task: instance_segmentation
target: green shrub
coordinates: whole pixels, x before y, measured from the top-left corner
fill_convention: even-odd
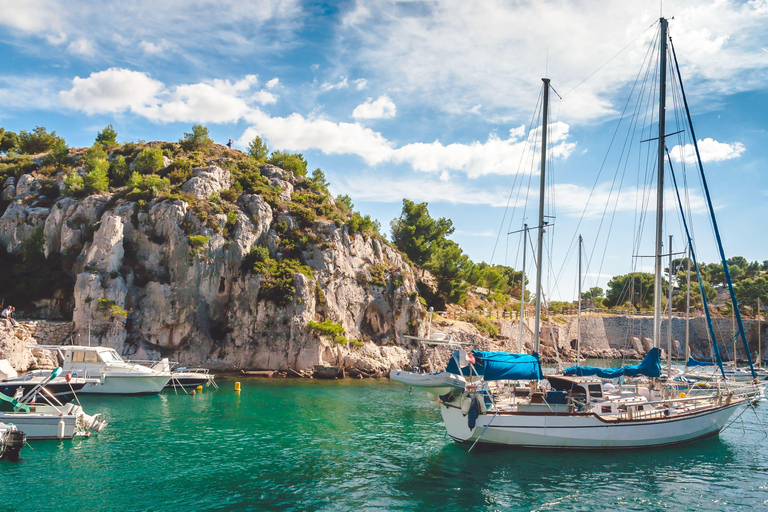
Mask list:
[[[256,161],[260,163],[265,162],[269,152],[267,145],[261,138],[262,137],[257,136],[249,143],[248,148],[248,155]]]
[[[352,216],[348,219],[346,224],[351,235],[358,232],[366,236],[378,235],[380,232],[380,224],[378,221],[374,220],[368,215],[363,216],[358,212],[354,212]]]
[[[290,203],[288,206],[289,213],[295,218],[301,227],[308,228],[313,226],[316,220],[316,214],[314,210],[296,203]]]
[[[184,132],[184,137],[179,141],[184,149],[188,151],[206,151],[212,147],[213,143],[209,135],[207,127],[195,123],[192,127],[192,132],[188,133]]]
[[[126,318],[128,315],[128,313],[118,305],[117,305],[115,301],[102,298],[97,299],[98,304],[97,309],[104,313],[105,320],[110,321],[116,318]]]
[[[94,169],[89,172],[82,181],[83,181],[84,190],[86,194],[89,194],[105,192],[109,189],[108,164],[106,161],[102,161],[95,165]]]
[[[323,322],[319,323],[313,321],[309,321],[307,325],[308,329],[313,332],[318,334],[330,336],[339,336],[345,334],[345,330],[341,325],[333,323],[330,319],[325,319]]]
[[[375,286],[386,287],[385,272],[385,268],[383,264],[379,264],[369,266],[369,270],[371,277],[370,285],[371,284]]]
[[[18,136],[15,132],[7,131],[0,126],[0,153],[4,153],[9,154],[17,149],[18,141]]]
[[[128,181],[127,186],[129,191],[126,198],[133,201],[143,200],[147,201],[159,196],[161,192],[166,191],[170,189],[170,182],[168,178],[162,178],[157,175],[145,175],[143,176],[134,171]]]
[[[124,185],[127,183],[129,176],[129,169],[124,156],[119,155],[110,163],[108,173],[110,184],[115,187],[119,187]]]
[[[72,197],[78,197],[85,193],[84,181],[78,173],[77,171],[72,171],[65,177],[64,182],[65,186],[64,191],[64,195]]]
[[[208,243],[210,241],[210,237],[202,235],[189,235],[188,238],[188,242],[191,248],[189,254],[190,259],[194,259],[200,252]]]
[[[63,138],[56,137],[50,149],[49,154],[44,158],[45,163],[53,165],[60,169],[65,165],[71,164],[71,160],[69,156],[69,149]]]
[[[191,178],[192,174],[192,163],[187,159],[176,159],[169,165],[167,176],[172,184],[183,184]]]
[[[161,148],[150,149],[152,148],[145,148],[137,155],[133,162],[134,170],[142,174],[153,174],[158,172],[163,169],[163,154]]]
[[[268,163],[290,172],[297,176],[306,176],[307,170],[307,162],[301,153],[290,153],[283,151],[273,151],[268,161]]]
[[[497,325],[489,319],[476,313],[471,313],[464,318],[464,320],[472,324],[480,330],[486,332],[490,337],[494,338],[498,337],[499,333],[499,329]]]
[[[56,135],[55,131],[48,133],[45,127],[36,126],[32,133],[25,130],[21,130],[18,135],[18,139],[17,146],[20,153],[25,154],[35,154],[47,152],[52,149],[57,140],[61,138]]]
[[[103,146],[108,149],[111,149],[117,146],[117,140],[116,142],[117,133],[111,124],[110,124],[97,134],[95,141]]]

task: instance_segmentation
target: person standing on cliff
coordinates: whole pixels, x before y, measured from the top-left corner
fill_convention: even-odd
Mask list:
[[[228,143],[226,144],[229,149],[231,150],[232,146],[232,139],[229,139]]]

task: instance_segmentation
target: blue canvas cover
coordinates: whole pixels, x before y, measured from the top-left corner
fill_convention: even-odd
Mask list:
[[[661,353],[660,349],[656,348],[652,348],[640,364],[634,365],[630,365],[614,368],[603,368],[583,366],[576,366],[567,368],[564,373],[565,375],[588,376],[597,376],[601,378],[613,379],[622,376],[632,377],[640,375],[651,377],[659,377],[661,373],[660,357]]]
[[[480,365],[475,365],[474,370],[469,367],[471,366],[463,366],[460,371],[458,367],[457,360],[459,359],[458,350],[453,350],[452,355],[446,367],[445,371],[457,375],[462,375],[466,377],[471,376],[479,375],[483,375],[483,369]]]
[[[504,352],[492,352],[473,350],[472,353],[476,360],[475,367],[482,367],[482,373],[486,381],[497,380],[537,380],[544,379],[538,354],[534,352],[533,354],[519,354]]]
[[[691,357],[690,356],[688,360],[686,363],[686,367],[704,367],[715,366],[715,364],[716,363],[699,361]]]

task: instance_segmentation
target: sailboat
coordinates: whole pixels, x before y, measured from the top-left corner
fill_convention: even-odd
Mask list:
[[[468,384],[461,392],[440,396],[439,407],[448,435],[456,442],[540,448],[591,449],[631,449],[674,445],[718,435],[737,409],[749,403],[748,395],[718,385],[711,393],[689,396],[683,394],[671,396],[659,383],[660,367],[663,200],[665,161],[665,118],[667,51],[667,19],[660,18],[658,145],[658,161],[656,213],[654,309],[654,346],[640,364],[609,369],[575,366],[558,375],[543,376],[539,356],[539,336],[534,335],[534,352],[530,355],[472,351],[476,364],[470,365],[475,372],[483,376],[481,381]],[[542,252],[545,223],[544,208],[547,143],[547,115],[550,80],[543,78],[539,213],[536,288],[535,334],[540,332],[542,287]],[[646,376],[649,384],[619,389],[603,379],[622,376]],[[525,396],[505,392],[503,381],[529,381],[530,392]],[[712,330],[713,350],[721,369],[722,363]],[[742,338],[746,344],[741,317],[736,313]],[[727,266],[718,235],[718,241],[727,276]],[[692,241],[686,224],[687,243],[692,249]],[[707,199],[710,195],[702,172]]]

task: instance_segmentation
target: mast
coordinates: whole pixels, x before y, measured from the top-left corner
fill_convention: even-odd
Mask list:
[[[761,339],[761,334],[760,329],[761,331],[760,314],[760,300],[758,296],[757,301],[757,323],[758,345],[758,367],[762,367]]]
[[[544,84],[542,116],[542,134],[541,157],[540,187],[538,229],[537,264],[536,295],[536,301],[534,331],[534,352],[539,353],[541,309],[542,263],[543,251],[544,217],[545,181],[547,142],[547,126],[549,87],[550,80],[547,78],[541,78]]]
[[[690,357],[690,347],[689,343],[690,337],[690,323],[689,325],[690,317],[690,265],[691,261],[690,256],[690,246],[688,250],[689,256],[687,259],[687,282],[686,305],[686,322],[685,345],[685,358],[686,364]]]
[[[662,250],[663,206],[664,172],[665,126],[665,117],[667,49],[667,22],[666,18],[660,18],[660,56],[659,67],[660,75],[659,98],[659,114],[658,159],[656,228],[655,249],[655,273],[654,296],[654,347],[660,348],[661,321],[662,265]]]
[[[518,348],[518,353],[522,353],[522,347],[524,328],[525,298],[525,274],[526,262],[527,240],[527,232],[528,228],[527,224],[524,224],[523,235],[523,257],[522,262],[521,285],[520,316],[520,328]]]
[[[667,372],[670,373],[671,369],[671,360],[672,338],[672,290],[673,292],[672,283],[672,259],[673,255],[672,248],[672,235],[669,235],[669,279],[668,308],[667,345]]]
[[[582,282],[582,246],[583,240],[581,235],[579,235],[579,246],[578,269],[578,305],[577,328],[577,365],[581,364],[580,363],[581,329],[581,304],[582,296],[581,298]]]

